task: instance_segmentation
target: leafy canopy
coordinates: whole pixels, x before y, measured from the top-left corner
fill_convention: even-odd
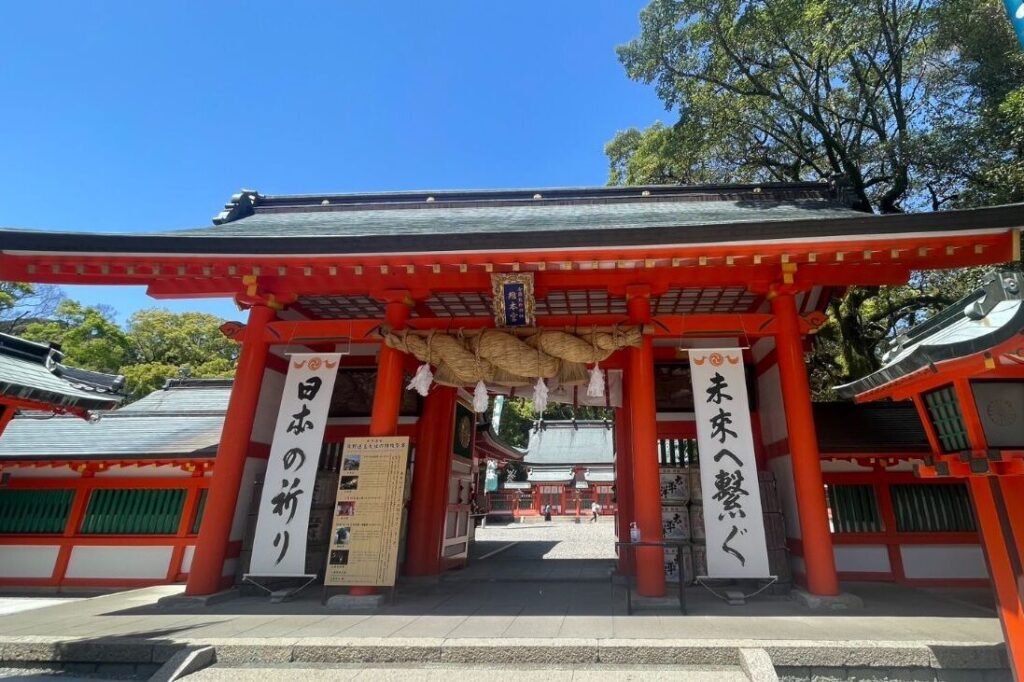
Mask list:
[[[101,306],[91,307],[66,299],[58,306],[52,319],[29,323],[20,334],[29,340],[60,343],[67,363],[81,368],[125,375],[130,399],[136,399],[162,386],[167,379],[185,376],[200,378],[228,378],[232,376],[238,356],[238,345],[218,331],[224,320],[205,313],[175,313],[162,309],[141,310],[132,315],[124,329],[115,323],[112,310]]]
[[[630,78],[652,84],[676,122],[620,131],[606,147],[610,184],[796,181],[846,178],[857,209],[882,213],[1024,201],[1024,60],[999,0],[654,0],[641,12],[639,36],[617,51]],[[812,377],[821,397],[831,385],[859,377],[880,367],[880,348],[887,339],[957,300],[977,285],[984,270],[973,268],[959,271],[917,273],[902,287],[852,287],[828,302],[829,323],[817,337]]]

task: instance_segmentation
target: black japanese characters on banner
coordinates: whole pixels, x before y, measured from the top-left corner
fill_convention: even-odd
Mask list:
[[[707,540],[707,565],[710,578],[768,577],[768,563],[750,420],[750,414],[741,351],[736,349],[690,351],[691,372],[695,399],[695,411],[700,452],[716,453],[701,468],[701,483],[706,496],[704,509]]]
[[[340,358],[340,354],[296,354],[291,356],[267,467],[256,530],[249,574],[262,576],[301,575],[305,573],[305,551],[312,490],[327,417],[327,412]]]

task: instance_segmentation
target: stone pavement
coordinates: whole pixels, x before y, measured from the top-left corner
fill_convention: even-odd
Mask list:
[[[367,611],[333,611],[322,604],[320,590],[312,588],[290,602],[273,604],[264,596],[246,596],[206,606],[157,604],[161,597],[182,593],[181,584],[132,590],[0,616],[0,656],[5,662],[90,661],[131,666],[140,674],[164,662],[184,646],[215,646],[219,663],[196,679],[241,678],[267,673],[245,669],[247,665],[276,666],[274,676],[318,678],[329,674],[317,668],[330,663],[332,679],[355,679],[346,665],[365,662],[377,666],[369,679],[429,679],[451,676],[450,666],[496,666],[516,677],[538,676],[529,666],[544,666],[544,677],[588,680],[601,671],[629,680],[634,665],[673,680],[669,670],[656,670],[651,666],[700,666],[686,671],[694,675],[716,669],[726,680],[736,672],[745,651],[764,651],[787,679],[811,679],[812,665],[846,673],[859,668],[915,671],[910,679],[935,679],[933,668],[980,674],[956,679],[990,680],[1005,676],[1001,630],[988,589],[921,589],[882,583],[848,583],[843,588],[862,598],[865,608],[850,612],[814,613],[787,597],[762,595],[742,607],[730,606],[698,586],[687,589],[688,616],[671,604],[626,615],[624,589],[608,580],[608,526],[525,524],[482,531],[471,566],[436,583],[403,582],[396,603]]]
[[[655,680],[701,682],[745,682],[749,679],[739,668],[732,666],[697,667],[685,666],[651,666],[587,664],[535,666],[485,666],[475,665],[455,667],[451,665],[368,666],[357,664],[315,667],[304,664],[291,666],[252,666],[246,667],[214,666],[185,677],[188,682],[263,682],[268,679],[287,681],[294,680],[313,682],[320,680],[384,680],[428,682],[451,682],[454,675],[484,679],[514,679],[525,682],[586,682],[612,680]]]

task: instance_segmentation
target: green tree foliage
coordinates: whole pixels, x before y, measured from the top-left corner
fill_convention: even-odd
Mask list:
[[[127,332],[132,352],[132,362],[121,369],[134,396],[139,397],[162,386],[166,379],[184,375],[199,378],[231,378],[239,352],[239,346],[219,332],[224,320],[212,315],[192,312],[174,313],[164,309],[146,309],[135,313],[128,319]]]
[[[607,146],[610,184],[792,181],[846,179],[858,209],[884,213],[1024,200],[1024,62],[999,0],[851,0],[654,0],[642,11],[640,36],[618,50],[629,77],[655,86],[667,109],[679,116],[675,122],[619,132]],[[828,303],[829,322],[817,338],[813,378],[821,396],[831,387],[879,368],[884,340],[950,304],[976,286],[984,271],[973,267],[962,271],[915,273],[906,287],[852,287]]]
[[[19,335],[29,323],[52,316],[64,296],[58,287],[48,285],[36,285],[24,283],[0,281],[0,333]]]
[[[130,363],[132,358],[129,341],[125,333],[114,321],[112,310],[108,308],[84,306],[76,301],[66,299],[58,305],[53,319],[28,324],[21,335],[26,339],[39,342],[51,342],[60,344],[67,363],[81,368],[110,373],[119,373],[122,367]]]
[[[220,333],[221,319],[204,313],[175,313],[162,309],[141,310],[131,316],[125,329],[117,325],[110,308],[84,306],[72,300],[64,300],[58,306],[52,319],[29,323],[20,334],[29,340],[60,343],[68,364],[86,369],[125,375],[130,398],[134,400],[162,386],[167,379],[185,376],[200,378],[228,378],[232,376],[238,355],[238,345]]]

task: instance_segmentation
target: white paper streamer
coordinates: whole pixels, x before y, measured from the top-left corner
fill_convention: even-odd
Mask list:
[[[605,392],[605,379],[603,369],[602,371],[597,363],[590,371],[590,378],[586,393],[587,397],[596,398],[604,397]]]
[[[426,397],[433,381],[433,375],[429,363],[424,363],[418,367],[413,377],[407,386],[407,390],[415,390],[421,396]]]
[[[481,380],[476,385],[473,397],[473,408],[475,412],[482,413],[486,411],[488,406],[488,397],[487,388],[484,382]]]
[[[537,382],[534,387],[533,398],[533,406],[538,415],[542,415],[546,408],[548,403],[548,388],[543,378],[538,378]]]

